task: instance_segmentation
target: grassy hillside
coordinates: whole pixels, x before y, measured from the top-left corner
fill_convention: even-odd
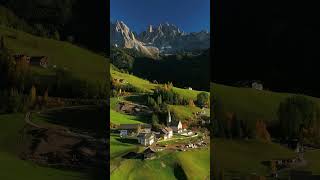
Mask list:
[[[24,114],[13,114],[11,115],[0,115],[0,167],[1,171],[0,175],[0,179],[11,180],[20,180],[22,176],[26,179],[43,180],[54,180],[58,179],[73,180],[80,180],[89,179],[88,175],[84,173],[53,169],[54,168],[48,168],[37,166],[36,164],[26,161],[21,160],[18,156],[19,152],[19,139],[21,135],[19,132],[23,128],[24,124]]]
[[[111,68],[110,72],[112,77],[115,78],[120,79],[124,79],[134,86],[145,91],[146,92],[152,92],[153,89],[155,89],[155,87],[161,85],[152,83],[149,81],[130,74],[124,73],[118,71],[114,68]],[[194,99],[195,100],[197,96],[201,91],[191,90],[174,87],[173,90],[179,94],[186,98]]]
[[[71,44],[67,42],[58,41],[50,39],[43,38],[35,36],[22,32],[12,29],[6,27],[0,26],[0,36],[3,36],[5,39],[5,45],[11,50],[16,53],[20,54],[24,54],[32,56],[48,56],[49,60],[49,65],[55,65],[59,68],[65,68],[72,73],[75,77],[93,82],[99,81],[103,81],[106,79],[107,69],[107,62],[105,58],[90,51]],[[48,70],[41,69],[36,71],[41,74],[49,73]]]
[[[111,179],[130,179],[134,180],[143,179],[179,179],[176,176],[180,177],[184,176],[191,180],[206,179],[204,178],[209,177],[209,170],[210,172],[209,163],[209,150],[202,150],[200,151],[181,152],[169,153],[156,153],[160,157],[153,160],[149,160],[145,161],[133,159],[127,159],[122,161],[120,166],[111,174]],[[181,176],[181,173],[185,175]]]
[[[229,176],[246,175],[253,173],[262,174],[266,175],[269,171],[268,167],[262,164],[262,162],[278,158],[287,158],[296,157],[294,152],[279,145],[270,143],[271,144],[260,142],[255,140],[251,140],[245,141],[239,140],[214,139],[213,142],[213,148],[211,152],[211,156],[213,156],[215,168],[223,169],[227,177]]]
[[[268,91],[261,91],[249,88],[241,88],[221,85],[219,84],[211,83],[211,95],[218,97],[222,103],[226,111],[235,112],[238,118],[243,120],[254,121],[258,119],[262,119],[267,122],[271,122],[277,120],[277,112],[279,104],[288,97],[295,95],[288,93],[280,93]],[[309,98],[314,100],[320,104],[320,99],[307,96]]]

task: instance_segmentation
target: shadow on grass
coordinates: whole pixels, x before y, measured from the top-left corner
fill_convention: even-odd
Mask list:
[[[146,105],[148,95],[146,94],[141,94],[143,95],[129,96],[124,98],[125,100],[133,102],[139,104]]]
[[[93,134],[97,137],[105,137],[108,135],[107,132],[106,124],[107,116],[107,107],[105,106],[98,106],[94,107],[89,107],[73,109],[69,109],[53,111],[46,112],[46,113],[41,115],[50,123],[65,126],[75,131],[81,131],[88,132]]]
[[[116,140],[122,143],[133,144],[139,144],[137,139],[131,139],[123,138],[125,139],[121,138],[116,138]]]
[[[143,153],[140,153],[130,152],[128,153],[123,156],[122,157],[122,158],[127,159],[138,159],[142,160],[143,158]]]
[[[174,165],[174,176],[177,178],[175,179],[182,180],[187,180],[187,177],[183,169],[180,164],[178,164],[178,163]]]

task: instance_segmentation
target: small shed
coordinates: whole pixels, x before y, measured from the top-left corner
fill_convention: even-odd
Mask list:
[[[30,63],[31,65],[40,66],[46,68],[48,67],[48,57],[44,56],[35,56],[30,58]]]

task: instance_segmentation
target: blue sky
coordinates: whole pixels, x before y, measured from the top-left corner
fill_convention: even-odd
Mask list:
[[[196,32],[202,30],[206,30],[210,31],[210,0],[110,0],[110,16],[112,21],[119,20],[124,21],[133,31],[140,32],[146,29],[149,24],[156,25],[167,22],[171,24],[176,24],[182,30],[186,32]]]

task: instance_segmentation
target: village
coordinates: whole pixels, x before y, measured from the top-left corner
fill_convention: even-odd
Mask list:
[[[122,140],[130,140],[139,144],[144,147],[147,147],[143,153],[143,159],[148,159],[154,157],[155,152],[167,150],[170,151],[186,151],[188,150],[207,147],[209,143],[209,137],[205,134],[187,129],[180,121],[175,122],[172,119],[170,111],[168,111],[167,122],[167,126],[163,128],[159,131],[152,131],[152,125],[148,124],[120,124],[118,128],[117,128],[119,135]]]

